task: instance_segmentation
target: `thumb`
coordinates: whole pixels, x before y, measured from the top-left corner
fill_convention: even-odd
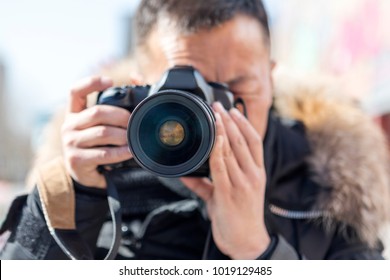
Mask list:
[[[143,81],[142,76],[136,73],[132,73],[132,76],[131,74],[130,79],[131,85],[137,85],[139,86],[143,84]]]
[[[113,85],[112,79],[105,77],[90,77],[79,82],[76,86],[71,89],[70,99],[68,107],[68,111],[72,113],[78,113],[86,108],[87,100],[87,96],[91,93],[96,91],[100,91],[104,90]]]

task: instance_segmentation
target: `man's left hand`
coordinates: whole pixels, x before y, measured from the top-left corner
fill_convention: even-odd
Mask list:
[[[215,145],[209,160],[212,181],[207,178],[194,178],[184,177],[180,179],[190,189],[206,202],[209,217],[211,221],[213,237],[220,251],[234,259],[255,259],[263,253],[271,242],[264,221],[264,199],[266,179],[263,156],[263,143],[261,137],[246,118],[235,108],[227,112],[219,102],[213,105],[216,117],[217,134]]]

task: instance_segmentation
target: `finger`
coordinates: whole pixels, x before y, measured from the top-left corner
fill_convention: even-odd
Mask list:
[[[222,155],[223,157],[227,157],[231,151],[229,142],[225,129],[221,115],[222,114],[218,112],[217,111],[215,115],[216,119],[216,124],[217,136],[220,136],[225,139],[224,140],[222,146],[222,150],[223,154]]]
[[[192,191],[203,200],[206,202],[211,198],[213,190],[213,185],[208,178],[200,178],[182,177],[181,180],[186,187]]]
[[[106,147],[86,149],[75,149],[68,154],[68,158],[74,168],[81,166],[94,166],[117,163],[127,160],[131,159],[132,157],[127,145],[126,146],[114,147]]]
[[[255,162],[258,167],[264,167],[263,148],[263,142],[261,137],[258,133],[253,127],[250,123],[237,109],[234,108],[230,110],[233,119],[237,125],[245,139],[249,147],[250,152]]]
[[[132,158],[132,154],[131,154],[127,145],[123,146],[117,147],[103,147],[96,150],[97,161],[98,165],[116,163],[131,159]]]
[[[112,86],[113,84],[112,80],[106,77],[90,77],[79,82],[76,86],[71,89],[70,100],[68,108],[69,112],[77,113],[85,109],[87,102],[87,96],[91,93],[97,91],[101,91],[106,89]]]
[[[130,84],[133,85],[137,85],[139,86],[143,84],[142,79],[143,81],[142,76],[137,73],[132,73],[132,74],[130,78]]]
[[[80,130],[99,125],[116,126],[116,127],[127,128],[128,123],[131,113],[125,109],[113,106],[107,105],[97,105],[92,107],[88,108],[77,114],[70,115],[70,120],[68,123],[68,129]]]
[[[227,193],[228,189],[231,188],[231,183],[229,175],[226,164],[224,159],[227,149],[225,146],[225,142],[227,142],[227,139],[224,133],[223,129],[223,125],[219,113],[215,113],[216,121],[216,125],[217,129],[216,142],[214,147],[211,153],[209,161],[210,165],[210,170],[212,178],[213,184],[218,187],[217,194],[222,192]]]
[[[228,139],[229,139],[230,146],[233,152],[238,164],[242,170],[247,170],[253,166],[254,162],[253,156],[251,154],[246,140],[238,127],[235,122],[232,118],[218,101],[213,107],[216,111],[220,113]]]
[[[127,144],[127,133],[126,129],[116,127],[108,126],[95,126],[82,130],[74,131],[71,133],[64,135],[64,141],[65,145],[70,146],[82,148],[89,148],[99,146],[115,145],[116,146],[123,146]]]
[[[236,157],[236,155],[232,149],[227,135],[225,126],[222,120],[221,114],[217,112],[216,116],[217,122],[217,130],[219,130],[223,136],[224,138],[223,159],[225,163],[225,165],[227,169],[230,181],[232,184],[232,186],[238,186],[242,185],[243,172],[238,163]]]

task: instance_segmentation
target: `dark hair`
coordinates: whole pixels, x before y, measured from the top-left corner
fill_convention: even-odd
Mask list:
[[[264,30],[266,42],[269,46],[270,34],[267,15],[262,0],[142,0],[135,15],[135,26],[136,44],[139,46],[143,44],[152,30],[158,23],[161,18],[166,18],[173,22],[180,31],[192,33],[202,29],[210,29],[216,27],[240,14],[249,16],[257,20]]]

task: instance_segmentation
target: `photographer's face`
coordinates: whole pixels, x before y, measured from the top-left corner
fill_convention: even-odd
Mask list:
[[[272,100],[271,64],[268,48],[265,44],[263,31],[257,20],[244,16],[238,16],[233,19],[212,30],[207,30],[188,35],[180,35],[171,28],[161,26],[151,33],[146,44],[147,51],[145,53],[148,58],[147,60],[141,58],[141,69],[144,81],[151,84],[157,82],[168,68],[177,65],[191,65],[198,69],[208,81],[227,83],[235,97],[240,97],[245,101],[249,120],[260,135],[264,137],[266,129],[268,113]]]

